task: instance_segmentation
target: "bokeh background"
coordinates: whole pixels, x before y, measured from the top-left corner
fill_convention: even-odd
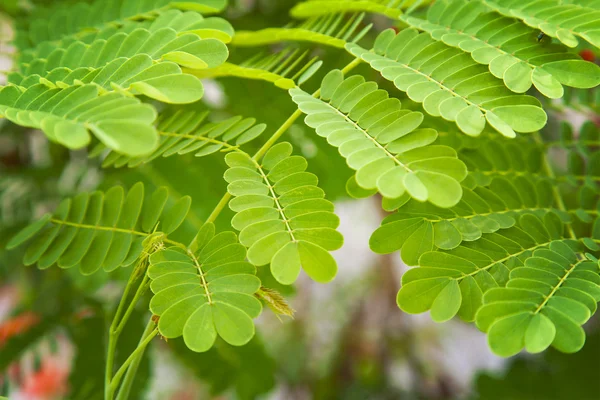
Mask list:
[[[265,275],[265,283],[284,294],[295,311],[294,318],[279,318],[267,311],[258,319],[258,336],[240,349],[220,342],[210,352],[198,354],[188,351],[180,340],[154,340],[148,356],[144,358],[131,399],[263,399],[276,400],[335,399],[354,400],[371,399],[600,400],[600,324],[595,317],[585,327],[589,337],[583,351],[567,356],[552,350],[540,355],[521,355],[505,360],[490,353],[483,333],[457,319],[444,324],[433,323],[427,315],[407,315],[398,309],[394,300],[405,268],[398,254],[379,256],[369,250],[368,239],[384,216],[379,199],[351,200],[345,194],[345,182],[351,174],[340,155],[299,120],[285,136],[309,162],[309,168],[320,177],[320,185],[335,203],[346,245],[335,253],[340,272],[334,282],[325,286],[302,278],[295,287],[283,287]],[[82,191],[142,181],[149,186],[167,186],[174,195],[192,195],[194,202],[187,229],[196,230],[225,191],[224,164],[220,155],[199,159],[188,157],[161,159],[133,170],[105,170],[84,151],[71,151],[49,144],[42,133],[20,128],[0,119],[0,393],[13,400],[72,399],[102,399],[106,316],[120,296],[128,271],[82,277],[75,271],[53,269],[42,271],[21,265],[22,251],[5,252],[4,244],[20,227],[54,207],[61,198]],[[296,109],[286,92],[268,83],[236,79],[208,81],[204,107],[211,109],[216,120],[236,115],[251,116],[275,129]],[[286,25],[294,0],[232,0],[226,16],[238,30]],[[9,44],[13,36],[12,17],[46,1],[0,0],[0,84],[4,82],[15,51]],[[578,126],[587,120],[598,121],[597,110],[559,102],[553,105],[551,130],[560,119]],[[117,354],[120,362],[134,349],[148,315],[141,306],[126,329]],[[321,57],[328,69],[344,65],[350,58],[342,51],[314,49],[311,54]],[[253,55],[258,49],[233,50],[233,61]],[[373,18],[377,31],[391,26],[391,20]],[[386,87],[376,73],[366,68],[359,71]],[[224,213],[216,223],[227,230],[231,214]]]

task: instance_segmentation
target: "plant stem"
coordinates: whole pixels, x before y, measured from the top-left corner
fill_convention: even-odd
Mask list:
[[[128,308],[125,313],[123,317],[116,328],[117,335],[121,335],[120,334],[124,328],[127,321],[134,310],[137,303],[139,299],[144,292],[147,286],[149,278],[144,270],[144,275],[143,279],[136,292],[133,299],[130,303]]]
[[[109,386],[108,391],[108,399],[112,400],[114,393],[118,387],[118,386],[123,375],[131,364],[138,359],[142,357],[146,347],[151,341],[158,333],[158,328],[154,328],[149,334],[144,333],[145,336],[138,345],[136,349],[127,359],[119,369],[112,380]],[[135,375],[133,372],[129,379],[132,380]]]
[[[126,373],[121,388],[120,387],[116,400],[126,400],[129,396],[130,391],[136,374],[144,355],[144,349],[141,350],[133,360]],[[150,319],[141,338],[139,342],[138,349],[144,342],[153,332],[155,328],[154,320]]]
[[[128,295],[131,290],[133,285],[137,279],[136,268],[133,268],[114,316],[109,329],[109,337],[105,370],[105,400],[111,400],[109,392],[109,388],[111,383],[113,366],[117,340],[119,335],[117,329],[119,322],[119,320],[125,306]]]
[[[254,155],[251,159],[257,163],[267,152],[294,123],[302,114],[301,110],[296,110],[277,130],[263,145]],[[205,223],[214,222],[224,208],[228,203],[232,196],[231,194],[227,192],[223,196],[206,221]],[[357,66],[363,61],[359,58],[354,58],[351,62],[344,67],[341,71],[346,74]],[[319,96],[320,92],[320,88],[312,94],[315,97]],[[195,236],[191,243],[194,243],[198,236]]]
[[[559,189],[557,185],[552,185],[553,196],[558,208],[562,211],[567,212],[564,202]],[[546,153],[543,155],[544,168],[548,176],[554,180],[556,180],[556,176],[553,169],[548,156]],[[538,131],[534,135],[534,139],[539,146],[544,146],[544,143]],[[566,225],[570,236],[573,239],[578,239],[570,223],[567,223]]]
[[[217,205],[213,210],[207,219],[205,223],[211,223],[215,221],[218,216],[228,203],[231,197],[232,197],[230,193],[226,192]]]

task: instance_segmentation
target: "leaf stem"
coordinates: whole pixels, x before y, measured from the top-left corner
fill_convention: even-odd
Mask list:
[[[137,303],[139,299],[145,291],[147,287],[149,278],[145,272],[144,277],[135,294],[133,299],[130,303],[123,317],[116,328],[117,335],[120,335],[124,328],[126,323],[134,310]]]
[[[559,189],[557,185],[552,185],[553,196],[558,208],[562,211],[567,212],[564,202]],[[555,180],[556,176],[553,169],[548,157],[547,153],[544,153],[543,158],[544,168],[547,174],[551,179]],[[537,132],[533,135],[535,142],[542,146],[544,145],[543,140],[539,132]],[[578,239],[570,223],[566,223],[567,229],[571,238],[574,239]]]
[[[105,400],[113,400],[110,391],[116,346],[119,334],[117,328],[119,325],[120,317],[124,310],[127,298],[137,278],[136,268],[133,268],[123,293],[109,329],[109,337],[107,349],[107,355],[105,369]]]
[[[206,221],[206,223],[211,223],[215,221],[218,216],[228,203],[232,196],[228,191],[221,199],[217,205],[213,210],[209,216]],[[195,240],[195,237],[193,242],[192,240],[192,244]]]
[[[584,259],[579,260],[574,264],[570,265],[572,267],[565,271],[565,273],[557,284],[553,287],[551,291],[548,295],[544,297],[542,303],[538,306],[534,312],[535,315],[541,311],[541,310],[554,295],[559,289],[569,276],[582,262],[586,261],[585,257]]]
[[[112,232],[125,233],[140,236],[147,237],[151,235],[151,233],[140,232],[132,229],[126,229],[113,227],[109,227],[96,225],[92,225],[76,223],[71,222],[52,218],[50,222],[57,224],[69,226],[74,227],[81,229],[88,229],[102,231],[108,231]],[[187,246],[183,244],[169,239],[163,236],[162,241],[187,250]]]
[[[127,359],[117,372],[114,377],[110,384],[108,391],[111,400],[116,390],[123,375],[127,370],[130,365],[135,362],[142,357],[146,347],[151,341],[158,333],[158,328],[156,327],[148,334],[144,333],[145,337],[144,336],[138,345],[136,349]],[[133,381],[133,375],[129,378]],[[129,390],[125,386],[124,389]],[[128,385],[132,385],[129,382]]]
[[[121,389],[120,387],[116,400],[126,400],[129,396],[134,379],[144,355],[144,347],[132,361],[125,375]],[[139,342],[138,347],[142,346],[145,341],[154,331],[156,327],[154,321],[150,319],[141,338]]]

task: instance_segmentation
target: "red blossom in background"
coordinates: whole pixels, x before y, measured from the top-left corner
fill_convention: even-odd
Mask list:
[[[36,325],[40,322],[40,316],[33,312],[25,312],[5,321],[5,322],[0,325],[0,347],[4,346],[8,341],[12,337],[26,332]]]
[[[68,383],[69,370],[51,357],[42,361],[42,365],[40,369],[33,374],[26,377],[22,385],[21,394],[22,398],[31,399],[47,399],[60,398],[66,394],[68,389],[67,381]]]

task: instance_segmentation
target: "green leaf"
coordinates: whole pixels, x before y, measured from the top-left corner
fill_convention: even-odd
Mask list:
[[[148,274],[152,280],[151,287],[154,294],[149,306],[153,313],[160,316],[159,329],[162,335],[172,338],[182,336],[187,346],[193,351],[202,352],[209,350],[214,344],[217,334],[231,345],[240,346],[248,342],[254,335],[254,325],[252,319],[259,315],[262,308],[260,302],[251,295],[260,289],[260,281],[255,275],[255,268],[244,260],[246,256],[245,248],[236,242],[236,237],[230,232],[217,235],[208,240],[203,240],[204,244],[199,243],[198,255],[183,252],[178,248],[162,250],[151,255]]]
[[[401,254],[403,261],[408,265],[414,266],[418,264],[419,256],[426,252],[433,250],[433,243],[434,239],[433,235],[433,227],[431,223],[425,222],[409,236],[407,240],[403,243]]]
[[[446,146],[432,145],[438,133],[430,128],[418,129],[423,121],[423,114],[402,109],[398,100],[389,98],[388,92],[377,88],[376,84],[356,75],[345,79],[341,71],[333,70],[322,81],[320,98],[316,98],[297,88],[289,90],[293,100],[297,103],[300,110],[307,115],[305,122],[316,130],[317,134],[326,138],[330,144],[338,148],[350,167],[357,171],[354,180],[358,187],[348,186],[357,196],[378,190],[385,198],[396,199],[408,193],[414,198],[446,207],[455,205],[460,199],[462,192],[459,182],[465,178],[467,173],[466,167],[456,156],[456,152]],[[469,119],[465,114],[465,124]]]
[[[503,357],[509,357],[517,354],[525,347],[525,336],[532,319],[532,315],[528,313],[519,313],[502,318],[493,323],[488,333],[488,342],[492,351],[496,354]]]
[[[225,179],[229,182],[228,191],[235,196],[229,206],[237,213],[232,220],[232,226],[240,231],[240,242],[248,248],[248,260],[253,264],[259,266],[269,264],[273,276],[279,283],[290,285],[298,278],[301,268],[315,281],[324,283],[333,279],[337,271],[337,265],[329,252],[342,247],[343,239],[340,233],[335,230],[339,224],[339,219],[333,212],[333,204],[323,198],[325,193],[316,186],[317,182],[316,176],[305,172],[309,163],[301,156],[291,156],[293,148],[288,142],[282,142],[271,147],[260,164],[246,155],[231,153],[226,156],[225,161],[230,167],[225,174]]]
[[[537,353],[543,351],[549,347],[553,341],[557,330],[551,320],[539,313],[534,315],[530,322],[525,334],[525,347],[529,353]]]
[[[185,326],[183,332],[185,343],[190,350],[197,352],[204,352],[209,350],[213,345],[217,337],[217,333],[213,319],[213,315],[211,307],[208,303],[205,303],[196,310],[190,317],[187,324]]]
[[[271,270],[273,275],[277,281],[283,284],[291,284],[295,282],[299,275],[302,264],[297,243],[290,242],[285,245],[273,256]]]
[[[566,85],[582,89],[592,88],[600,84],[600,68],[599,66],[589,62],[583,62],[580,60],[565,60],[563,61],[557,61],[545,64],[544,69],[553,75],[560,82]]]
[[[183,74],[181,75],[163,76],[140,82],[133,83],[131,87],[135,90],[147,96],[166,103],[181,104],[190,103],[202,98],[204,91],[203,86],[198,78],[191,75]]]
[[[520,61],[514,64],[507,69],[504,74],[504,81],[508,88],[515,92],[519,93],[523,93],[527,91],[531,86],[532,82],[532,75],[533,69],[525,62]]]
[[[17,124],[43,130],[50,140],[60,143],[70,148],[81,148],[90,142],[88,131],[94,133],[98,139],[108,147],[116,151],[133,156],[138,156],[151,152],[157,144],[158,136],[153,123],[156,117],[156,112],[151,106],[141,103],[136,99],[125,96],[119,93],[100,94],[96,86],[90,84],[64,89],[49,89],[42,85],[35,85],[13,97],[12,86],[4,87],[0,92],[0,114]],[[45,102],[33,102],[40,96],[44,97]],[[116,103],[121,107],[110,107]]]
[[[461,290],[457,281],[453,280],[444,287],[433,302],[431,308],[431,317],[434,322],[444,322],[449,320],[456,315],[459,310],[462,301]]]
[[[162,230],[165,234],[169,234],[176,230],[183,222],[188,213],[190,209],[192,199],[188,196],[184,196],[175,203],[167,212],[163,213],[161,222],[162,224]]]
[[[531,85],[531,67],[524,62],[517,63],[508,68],[503,75],[507,88],[501,82],[477,62],[488,63],[501,54],[496,48],[482,44],[483,57],[478,57],[474,51],[472,59],[458,49],[436,41],[436,30],[431,33],[418,33],[410,28],[397,35],[395,39],[388,40],[389,33],[384,33],[387,47],[376,54],[353,44],[346,44],[346,50],[370,64],[375,70],[380,71],[383,77],[392,82],[400,90],[405,92],[412,100],[423,104],[426,111],[434,116],[441,116],[445,119],[456,122],[459,129],[469,135],[479,135],[487,121],[503,135],[512,136],[512,131],[521,132],[533,132],[542,128],[546,123],[547,117],[539,102],[530,96],[514,94],[509,88],[523,92]],[[408,17],[407,21],[414,24],[416,19]],[[420,27],[425,26],[417,21],[416,25]]]
[[[52,216],[51,214],[45,214],[42,218],[26,227],[14,236],[12,238],[7,245],[7,249],[12,249],[20,245],[30,239],[34,236],[43,228],[47,225],[50,220]]]
[[[337,272],[337,265],[331,254],[318,245],[305,241],[298,241],[298,250],[303,268],[309,277],[320,283],[326,283],[333,280]]]
[[[46,215],[14,237],[11,243],[16,247],[29,239],[33,239],[25,254],[24,261],[27,265],[37,263],[39,268],[48,268],[56,263],[63,268],[78,267],[81,273],[87,275],[95,273],[102,267],[107,271],[111,271],[121,266],[127,266],[137,259],[144,248],[142,241],[151,237],[157,221],[164,221],[165,227],[175,230],[185,218],[189,210],[190,198],[185,197],[176,202],[170,210],[164,211],[163,207],[167,200],[166,188],[160,188],[144,200],[144,184],[136,183],[125,196],[122,187],[116,186],[105,192],[83,193],[72,199],[67,199],[60,204],[52,215]]]
[[[540,248],[524,261],[524,267],[513,268],[506,288],[496,288],[484,293],[484,304],[477,313],[477,325],[484,331],[489,330],[490,345],[498,355],[509,356],[519,351],[524,347],[530,352],[541,352],[551,345],[564,352],[574,352],[583,346],[585,336],[581,327],[589,318],[591,310],[597,308],[589,302],[589,297],[594,297],[600,281],[595,263],[577,257],[572,248],[563,241],[551,241],[548,249]],[[521,217],[522,222],[534,227],[533,216]],[[577,287],[577,291],[570,291],[573,287]],[[549,240],[542,235],[541,240]]]
[[[440,293],[444,288],[450,284],[451,280],[447,278],[431,278],[408,283],[402,287],[397,296],[397,304],[403,311],[412,314],[421,313],[429,310]]]
[[[532,77],[532,81],[534,85],[541,93],[547,97],[554,99],[562,97],[564,93],[564,89],[558,79],[549,71],[548,71],[543,67],[537,67],[533,69]]]

